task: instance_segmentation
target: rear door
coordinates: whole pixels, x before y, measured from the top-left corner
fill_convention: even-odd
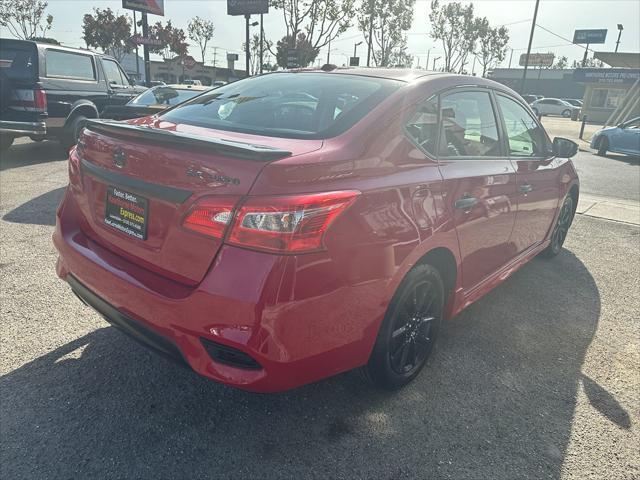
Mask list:
[[[512,97],[498,92],[495,97],[502,117],[508,154],[516,169],[517,195],[517,215],[511,241],[518,254],[528,248],[538,244],[544,239],[552,224],[560,197],[561,183],[561,161],[554,160],[551,153],[552,145],[543,129],[523,105]]]
[[[441,96],[440,109],[442,130],[439,141],[439,161],[446,194],[446,205],[455,222],[462,261],[463,285],[466,290],[471,289],[508,262],[516,254],[509,242],[516,215],[516,175],[513,165],[504,155],[492,96],[487,89],[457,90]]]

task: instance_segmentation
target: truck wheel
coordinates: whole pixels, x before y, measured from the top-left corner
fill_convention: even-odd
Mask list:
[[[69,150],[73,146],[76,144],[83,126],[84,126],[88,118],[82,115],[77,115],[70,120],[65,128],[63,135],[59,139],[60,143],[65,150]]]
[[[12,144],[15,138],[9,135],[0,135],[0,151],[4,152],[9,149]]]

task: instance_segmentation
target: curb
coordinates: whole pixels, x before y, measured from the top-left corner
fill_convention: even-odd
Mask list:
[[[604,219],[640,226],[640,203],[632,201],[608,197],[603,197],[586,194],[582,194],[579,199],[576,213],[590,217]]]

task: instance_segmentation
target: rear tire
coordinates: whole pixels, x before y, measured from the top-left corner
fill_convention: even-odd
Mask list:
[[[545,258],[552,258],[558,255],[562,249],[565,240],[574,217],[574,200],[572,196],[568,194],[563,203],[559,215],[551,235],[551,243],[546,249],[542,251],[540,255]]]
[[[80,134],[80,132],[88,118],[82,115],[78,115],[69,120],[69,121],[62,136],[61,136],[59,140],[62,147],[67,151],[76,144]]]
[[[568,109],[567,109],[562,112],[562,116],[565,118],[569,118],[571,115],[571,111]]]
[[[537,117],[541,116],[538,109],[537,108],[533,108],[532,110],[535,116]]]
[[[0,151],[3,152],[7,151],[11,146],[13,144],[14,138],[13,136],[2,134],[0,134]]]
[[[444,288],[441,276],[437,269],[430,265],[418,265],[410,271],[403,280],[390,303],[379,331],[375,346],[368,362],[361,370],[364,377],[375,386],[382,389],[393,390],[403,387],[416,378],[426,363],[437,337],[441,324],[444,305]]]
[[[597,154],[600,156],[605,156],[609,147],[609,143],[607,138],[605,137],[604,137],[599,141],[598,146]]]

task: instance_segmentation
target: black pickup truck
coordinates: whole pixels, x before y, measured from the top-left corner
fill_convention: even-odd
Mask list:
[[[146,89],[133,84],[113,57],[86,50],[30,41],[1,38],[0,43],[0,147],[3,151],[10,147],[16,137],[28,136],[37,141],[47,138],[57,138],[65,148],[73,145],[84,122],[90,118],[100,118],[100,114],[107,106],[124,105],[132,98]]]

